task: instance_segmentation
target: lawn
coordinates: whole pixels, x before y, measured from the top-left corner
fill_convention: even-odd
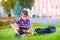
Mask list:
[[[0,40],[60,40],[60,25],[56,25],[56,32],[55,33],[50,33],[50,34],[37,34],[36,32],[34,32],[34,30],[36,27],[31,27],[31,31],[33,31],[33,32],[36,34],[32,36],[24,36],[20,38],[17,38],[15,37],[15,33],[14,30],[11,28],[0,29]],[[42,27],[46,27],[47,25],[42,26]],[[41,26],[40,27],[41,27]]]

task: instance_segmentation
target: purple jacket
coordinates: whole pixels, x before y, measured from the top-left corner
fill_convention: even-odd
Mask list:
[[[25,22],[22,18],[20,18],[14,22],[16,23],[20,26],[18,27],[22,27],[29,28],[30,26],[30,20],[28,18]]]

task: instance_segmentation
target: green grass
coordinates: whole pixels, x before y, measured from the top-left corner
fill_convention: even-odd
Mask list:
[[[16,38],[15,35],[15,33],[13,29],[12,28],[0,29],[0,40],[60,40],[60,25],[56,25],[56,29],[57,29],[55,33],[45,34],[38,34],[34,32],[36,34],[32,36],[24,36],[20,38]],[[32,31],[33,31],[35,30],[33,29],[37,27],[32,27],[31,30]],[[41,25],[44,27],[49,26],[47,25]]]

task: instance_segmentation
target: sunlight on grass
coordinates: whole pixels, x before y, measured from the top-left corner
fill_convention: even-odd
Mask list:
[[[37,27],[31,27],[31,31],[32,31],[36,34],[32,36],[27,37],[29,36],[24,36],[20,38],[16,38],[15,36],[15,32],[14,31],[12,28],[0,29],[0,40],[60,40],[60,26],[59,28],[60,25],[56,25],[56,29],[57,29],[55,33],[45,34],[39,34],[35,33],[34,29]],[[46,24],[45,26],[47,26]]]

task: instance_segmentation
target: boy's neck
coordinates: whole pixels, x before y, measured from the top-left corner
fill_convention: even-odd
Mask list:
[[[27,21],[25,20],[24,20],[21,18],[23,21]],[[27,20],[28,20],[28,19],[27,18]]]

